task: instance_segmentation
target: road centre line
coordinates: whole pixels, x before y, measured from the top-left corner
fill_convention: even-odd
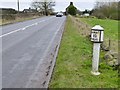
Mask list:
[[[22,30],[26,30],[25,29],[35,25],[37,25],[42,22],[49,20],[54,17],[50,17],[49,19],[43,20],[36,23],[34,23],[30,25],[24,27],[10,32],[2,35],[0,37],[1,39],[3,37],[11,34]]]

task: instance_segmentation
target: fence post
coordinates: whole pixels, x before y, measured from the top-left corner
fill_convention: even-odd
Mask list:
[[[111,48],[111,41],[109,37],[109,52]]]

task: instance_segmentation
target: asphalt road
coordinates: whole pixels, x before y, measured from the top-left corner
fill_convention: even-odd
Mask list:
[[[40,64],[45,61],[44,60],[43,58],[47,52],[47,48],[48,49],[51,42],[56,34],[59,30],[61,26],[65,21],[66,17],[65,16],[61,17],[50,16],[48,17],[44,17],[32,20],[22,22],[8,25],[2,27],[2,34],[0,37],[1,39],[2,37],[2,52],[1,51],[2,55],[2,88],[29,88],[29,85],[30,79],[34,72],[35,72],[40,68]],[[37,78],[37,76],[33,76],[36,78]],[[41,73],[42,75],[42,72]]]

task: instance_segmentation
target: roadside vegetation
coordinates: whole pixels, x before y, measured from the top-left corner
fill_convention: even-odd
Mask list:
[[[8,15],[4,18],[5,17],[0,18],[1,19],[0,22],[1,20],[0,25],[4,25],[13,23],[20,22],[33,19],[40,17],[42,16],[36,15],[30,15],[32,16],[28,15],[12,15],[10,18],[10,15]]]
[[[9,8],[0,8],[0,25],[4,25],[14,23],[23,21],[28,20],[29,20],[40,17],[41,16],[40,13],[39,13],[32,9],[30,8],[26,10],[28,11],[24,11],[27,9],[25,9],[22,11],[16,11],[15,9]],[[31,11],[33,12],[30,12]]]
[[[94,6],[94,8],[92,10],[86,9],[83,11],[77,10],[76,15],[80,16],[78,15],[83,16],[90,16],[88,15],[93,16],[94,16],[100,19],[107,19],[120,20],[120,14],[119,16],[120,10],[119,6],[120,8],[120,1],[118,0],[101,0],[103,1],[99,0],[96,0]]]
[[[98,76],[95,76],[91,75],[92,56],[92,48],[93,46],[89,38],[85,36],[83,32],[85,29],[84,30],[82,26],[82,28],[78,26],[79,28],[76,27],[76,25],[73,20],[72,17],[68,16],[67,19],[66,25],[61,44],[57,59],[55,68],[54,69],[53,75],[51,81],[49,85],[49,88],[117,88],[118,86],[118,74],[117,70],[113,70],[113,68],[107,65],[102,57],[104,53],[101,53],[99,70],[102,73]],[[115,35],[114,39],[118,38]],[[80,31],[81,29],[81,33]]]

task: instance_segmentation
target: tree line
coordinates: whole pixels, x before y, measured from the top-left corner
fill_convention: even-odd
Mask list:
[[[44,15],[49,16],[47,15],[51,13],[55,10],[51,7],[55,6],[55,2],[51,0],[33,0],[32,4],[31,2],[31,7],[38,10],[39,12],[43,12]]]
[[[88,10],[82,11],[78,10],[73,4],[73,2],[70,2],[70,4],[66,9],[66,13],[69,14],[74,15],[79,14],[79,15],[83,14],[88,13],[91,15],[101,19],[109,18],[110,19],[120,20],[120,14],[119,16],[120,10],[120,0],[119,2],[115,0],[110,0],[112,1],[106,0],[104,1],[97,1],[93,9],[92,10]],[[43,13],[43,15],[44,15],[48,16],[46,15],[50,14],[54,12],[53,6],[55,6],[55,2],[51,0],[33,0],[31,4],[31,8],[32,8],[38,11],[39,12]],[[9,10],[9,12],[10,14],[17,13],[17,11]],[[6,10],[1,10],[3,11],[1,12],[6,14]],[[7,12],[8,14],[8,9]]]
[[[108,18],[111,19],[120,20],[120,16],[119,15],[120,11],[119,4],[120,6],[120,2],[114,1],[109,2],[111,1],[105,1],[107,2],[96,2],[95,7],[94,7],[92,15],[102,19]]]
[[[87,13],[92,16],[94,16],[100,19],[106,19],[107,18],[116,20],[120,20],[120,14],[119,16],[120,10],[120,0],[119,2],[115,0],[110,0],[112,1],[106,0],[104,1],[100,2],[102,1],[97,1],[95,4],[94,8],[92,10],[88,10],[82,11],[78,10],[73,4],[66,8],[68,9],[66,10],[68,14],[75,15],[77,14],[82,15]]]

